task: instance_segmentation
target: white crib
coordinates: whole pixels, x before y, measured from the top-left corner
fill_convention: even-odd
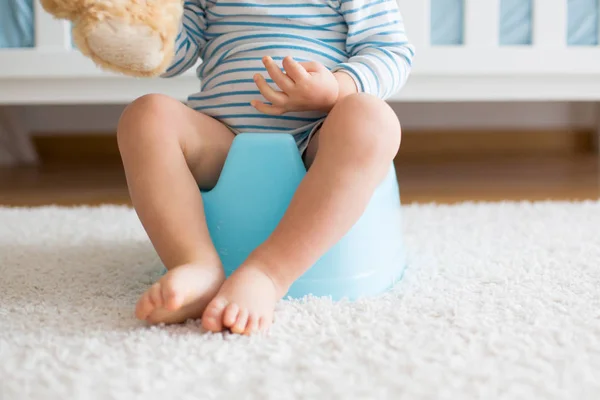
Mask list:
[[[464,43],[456,46],[435,46],[430,43],[430,12],[431,0],[398,0],[408,35],[418,49],[411,78],[403,90],[389,101],[396,102],[515,101],[600,101],[600,47],[592,46],[567,47],[566,31],[567,0],[533,0],[533,19],[532,44],[527,46],[500,46],[498,42],[499,0],[464,0]],[[36,0],[35,7],[35,47],[23,49],[0,49],[0,105],[61,104],[123,104],[149,92],[164,93],[183,100],[199,84],[193,70],[176,79],[134,79],[102,71],[71,46],[69,23],[55,20],[45,12]],[[4,121],[4,135],[17,131],[18,122],[0,114],[0,125]],[[25,148],[22,158],[30,160],[35,157]]]

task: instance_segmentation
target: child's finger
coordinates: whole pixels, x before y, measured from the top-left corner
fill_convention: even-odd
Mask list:
[[[256,84],[260,92],[267,100],[276,105],[280,106],[284,105],[287,100],[287,95],[281,92],[276,91],[268,84],[263,76],[257,73],[254,78]]]
[[[269,75],[281,90],[285,92],[289,92],[294,86],[294,81],[283,72],[277,65],[272,58],[268,57],[264,57],[263,62],[266,68]]]
[[[309,62],[299,62],[299,63],[308,73],[315,72],[321,72],[324,68],[326,69],[323,65],[317,62],[307,61]]]
[[[266,104],[257,100],[251,101],[251,105],[260,112],[261,112],[268,115],[282,115],[284,114],[286,110],[282,107],[275,106]]]
[[[291,57],[286,57],[282,63],[285,70],[288,76],[292,78],[296,82],[297,82],[310,77],[310,75],[302,65],[296,61]]]

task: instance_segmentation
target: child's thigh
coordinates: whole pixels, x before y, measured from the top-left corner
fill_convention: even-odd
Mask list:
[[[306,149],[303,157],[306,168],[309,169],[313,162],[316,156],[318,149],[319,139],[320,133],[320,129],[315,132],[311,139]]]
[[[126,108],[119,122],[118,134],[120,147],[127,147],[124,143],[130,142],[135,151],[140,150],[142,142],[147,144],[154,145],[159,149],[160,157],[172,160],[166,162],[177,162],[177,158],[182,156],[197,182],[203,188],[211,188],[216,184],[233,139],[235,135],[225,125],[213,118],[192,109],[175,99],[164,95],[153,94],[144,96],[136,100]]]

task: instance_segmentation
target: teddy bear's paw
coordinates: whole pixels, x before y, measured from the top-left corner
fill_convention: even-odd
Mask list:
[[[44,10],[57,18],[62,19],[72,19],[77,12],[82,8],[83,1],[67,0],[40,0],[41,5]]]
[[[87,33],[86,41],[89,48],[94,54],[96,59],[100,59],[105,66],[115,69],[141,73],[154,71],[162,65],[164,61],[163,43],[159,34],[146,25],[135,25],[117,20],[106,19],[96,23]]]

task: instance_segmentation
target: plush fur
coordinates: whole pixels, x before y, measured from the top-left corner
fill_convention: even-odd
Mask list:
[[[71,21],[73,25],[73,37],[76,45],[82,53],[103,69],[135,77],[154,77],[163,74],[173,60],[175,39],[178,33],[183,11],[183,0],[40,0],[44,9],[57,18]]]

